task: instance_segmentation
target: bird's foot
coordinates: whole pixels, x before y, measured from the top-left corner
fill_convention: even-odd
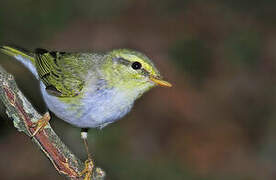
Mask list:
[[[50,119],[50,115],[49,112],[46,112],[42,117],[42,118],[37,121],[38,122],[33,123],[32,127],[35,128],[36,128],[32,135],[30,136],[33,137],[39,132],[44,129],[44,128],[48,123]]]
[[[94,164],[92,159],[88,158],[85,162],[85,168],[81,171],[83,172],[80,172],[79,176],[81,177],[85,174],[84,180],[90,180],[93,174]]]

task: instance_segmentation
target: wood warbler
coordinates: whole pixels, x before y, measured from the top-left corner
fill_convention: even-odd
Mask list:
[[[88,155],[88,159],[92,162],[87,144],[87,128],[102,128],[111,123],[121,118],[129,112],[133,105],[134,101],[151,88],[157,85],[171,87],[171,84],[161,79],[160,73],[149,58],[143,54],[134,50],[122,49],[118,49],[103,53],[79,53],[50,51],[38,48],[33,51],[28,51],[21,48],[6,46],[2,46],[0,49],[3,53],[13,57],[25,65],[40,82],[40,87],[44,101],[51,112],[61,119],[75,126],[82,128],[82,137],[85,143]],[[36,133],[46,124],[42,122],[37,129]]]

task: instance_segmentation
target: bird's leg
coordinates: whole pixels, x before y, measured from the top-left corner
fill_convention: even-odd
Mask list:
[[[85,167],[80,174],[80,176],[83,176],[85,173],[85,177],[84,179],[86,180],[91,179],[93,173],[94,163],[92,159],[92,157],[89,150],[87,138],[88,134],[88,130],[87,128],[83,128],[81,131],[81,138],[83,139],[84,143],[88,158],[85,162]]]
[[[39,132],[47,125],[50,120],[50,116],[49,112],[47,112],[42,116],[43,117],[36,122],[31,126],[36,128],[34,132],[31,136],[32,137],[33,137]]]

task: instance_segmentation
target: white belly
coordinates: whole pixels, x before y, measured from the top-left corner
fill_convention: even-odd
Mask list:
[[[45,102],[49,109],[57,116],[63,120],[69,123],[78,127],[85,128],[92,128],[99,127],[101,128],[121,118],[129,112],[133,104],[134,100],[130,99],[126,94],[114,89],[102,90],[95,93],[88,93],[82,98],[77,102],[71,101],[74,103],[66,103],[62,102],[59,98],[48,94],[45,89],[45,85],[41,81],[40,85],[42,94]]]

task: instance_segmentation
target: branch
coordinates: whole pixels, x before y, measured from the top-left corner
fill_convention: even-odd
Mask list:
[[[17,129],[19,131],[24,133],[30,137],[34,133],[35,129],[33,126],[33,124],[43,117],[33,108],[33,107],[18,88],[12,75],[8,74],[0,65],[0,99],[3,103],[6,108],[6,112],[9,117],[13,120],[14,125]],[[61,174],[65,175],[69,179],[73,180],[77,180],[86,179],[86,178],[78,176],[84,168],[84,163],[79,160],[68,148],[60,139],[56,134],[49,124],[34,137],[32,139],[35,143],[44,153],[47,157],[52,163],[56,170]],[[94,168],[92,179],[95,180],[104,180],[105,172],[99,168]]]

